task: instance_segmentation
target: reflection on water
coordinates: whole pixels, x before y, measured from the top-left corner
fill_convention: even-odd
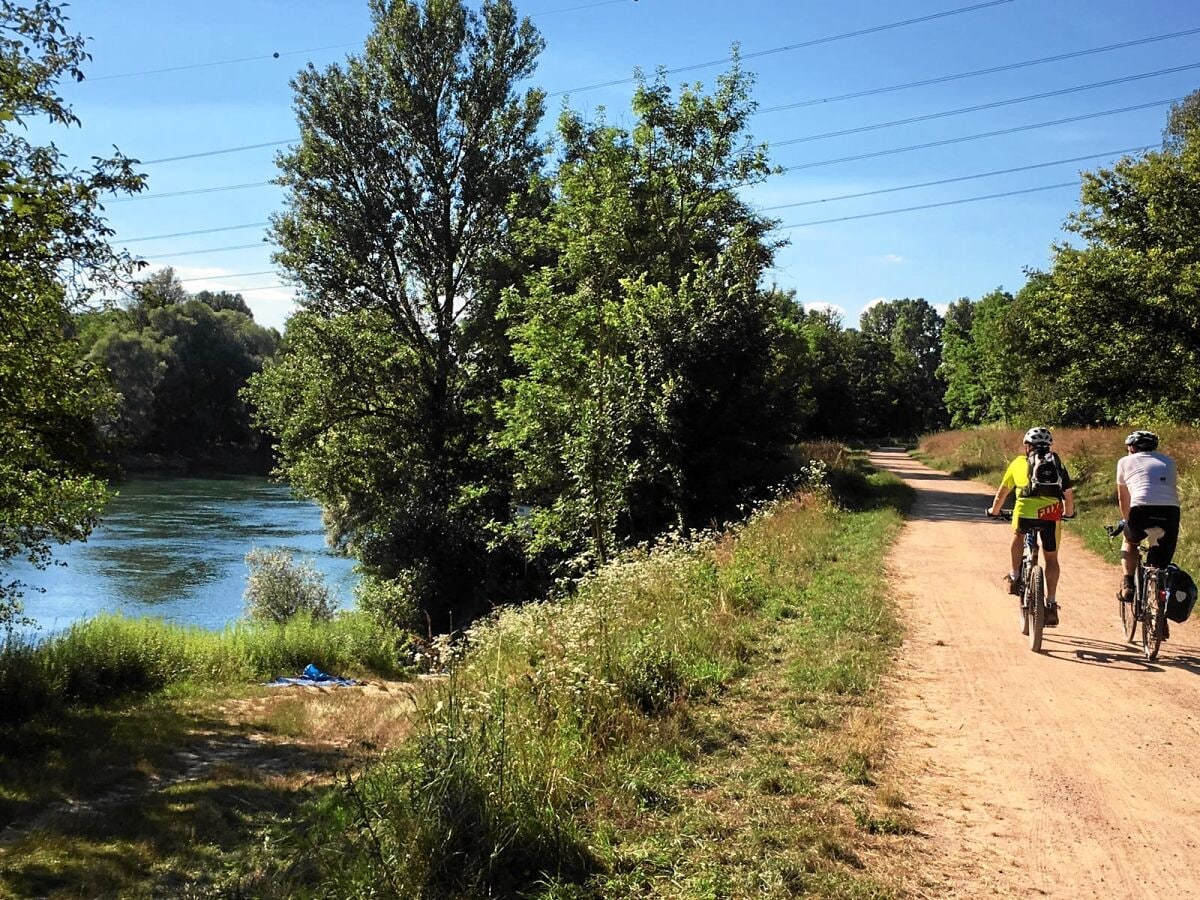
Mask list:
[[[343,603],[348,606],[355,580],[351,560],[335,555],[325,544],[319,509],[314,504],[293,498],[288,487],[260,477],[139,479],[122,482],[99,527],[86,542],[56,548],[55,559],[62,564],[40,572],[26,566],[14,566],[11,574],[45,591],[25,590],[25,611],[47,631],[53,631],[106,609],[132,615],[150,614],[181,623],[217,628],[242,615],[246,574],[245,555],[251,548],[289,549],[300,559],[311,561]]]

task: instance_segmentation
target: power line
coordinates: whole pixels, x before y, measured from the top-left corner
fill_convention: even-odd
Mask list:
[[[251,62],[344,48],[362,45],[360,40],[359,42],[325,46],[300,50],[278,52],[244,57],[131,72],[91,77],[86,79],[83,83],[122,79],[144,76]]]
[[[192,159],[262,148],[279,146],[291,143],[297,138],[291,138],[283,140],[254,144],[243,145],[235,147],[149,160],[134,160],[137,164],[141,166],[170,162]]]
[[[528,14],[530,18],[539,18],[550,15],[589,9],[631,2],[631,0],[601,0],[601,2],[595,2],[586,4],[543,11]]]
[[[783,230],[869,218],[949,206],[1000,198],[1027,194],[1069,187],[1078,187],[1079,181],[1075,181],[973,197],[890,210],[798,223],[782,226],[777,230]]]
[[[1200,27],[1130,41],[993,67],[898,84],[857,91],[824,98],[818,98],[759,109],[754,114],[762,114],[836,102],[912,88],[937,84],[989,74],[997,73],[1126,48],[1200,33]]]
[[[966,142],[1014,133],[1081,121],[1143,109],[1162,106],[1169,103],[1179,102],[1184,97],[1177,97],[1168,99],[1076,116],[970,135],[896,148],[783,167],[782,171],[787,172],[819,167],[864,159],[873,158]]]
[[[130,72],[96,76],[86,78],[83,83],[107,81],[145,76],[275,59],[286,57],[363,46],[363,40],[353,42],[296,50],[282,51],[222,60],[218,60]],[[531,19],[561,13],[631,2],[631,0],[602,0],[593,3],[549,10],[538,13],[530,14]]]
[[[179,279],[179,283],[189,283],[199,281],[206,281],[257,276],[265,274],[277,274],[276,270],[264,270],[258,272],[238,273],[223,275],[205,276],[201,276],[185,279]]]
[[[1007,106],[1109,86],[1200,68],[1200,62],[1165,69],[1039,93],[1022,97],[990,102],[952,110],[944,111],[880,123],[871,124],[776,142],[770,146],[777,147],[825,139],[959,115]]]
[[[1155,145],[1145,145],[1140,147],[1135,147],[1040,163],[1005,169],[948,178],[901,186],[841,195],[766,207],[759,209],[763,212],[880,195],[983,178],[1029,171],[1037,169],[1100,158],[1104,158],[1149,150]]]
[[[1014,0],[991,0],[985,2],[928,15],[842,33],[740,55],[741,60],[758,58],[880,32],[949,17],[1009,3]],[[638,80],[634,77],[603,82],[550,93],[546,96],[552,97],[633,83]],[[722,58],[665,70],[664,74],[677,74],[729,63],[734,57]]]
[[[140,237],[119,242],[125,244],[141,242],[161,239],[183,237],[261,227],[267,226],[270,222],[258,222],[244,224],[218,227],[206,229],[175,233]]]
[[[258,247],[262,247],[264,243],[269,243],[265,237],[263,240],[259,242],[239,245],[235,245],[198,250],[186,251],[174,253],[165,253],[150,259],[165,259],[177,257],[246,249]]]
[[[126,202],[138,200],[161,199],[191,195],[238,190],[266,186],[274,183],[270,181],[228,185],[169,192],[146,194],[140,194],[127,197],[118,198],[108,201],[109,203]]]
[[[1176,37],[1200,33],[1198,28],[1045,58],[897,85],[887,86],[825,98],[766,108],[757,112],[764,113],[839,101],[1012,69],[1089,54],[1093,54]],[[1200,63],[1147,73],[1018,98],[885,123],[876,124],[774,143],[774,147],[911,123],[1007,105],[1172,73],[1200,67]],[[245,145],[138,162],[143,165],[178,161],[284,145],[293,142],[296,138],[286,140]],[[134,200],[179,196],[186,194],[264,186],[272,182],[259,182],[248,184],[123,198],[110,202],[126,202]]]

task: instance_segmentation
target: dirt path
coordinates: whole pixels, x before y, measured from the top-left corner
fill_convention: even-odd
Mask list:
[[[1032,654],[1020,633],[1014,602],[1002,589],[1011,532],[980,514],[992,496],[984,486],[938,473],[897,452],[873,454],[872,463],[895,472],[917,491],[917,503],[888,561],[908,629],[892,694],[904,743],[899,766],[905,771],[925,853],[909,888],[921,897],[992,897],[1131,898],[1200,897],[1200,624],[1175,625],[1156,663],[1144,661],[1138,648],[1122,643],[1114,600],[1116,568],[1086,550],[1067,524],[1059,598],[1063,610],[1061,628],[1047,629],[1042,654]]]

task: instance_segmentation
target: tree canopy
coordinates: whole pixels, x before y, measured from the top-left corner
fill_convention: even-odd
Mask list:
[[[98,289],[109,286],[133,271],[133,261],[108,246],[111,231],[101,215],[100,200],[109,193],[140,191],[144,182],[124,156],[95,160],[90,170],[71,169],[54,144],[37,145],[24,136],[25,123],[39,119],[64,128],[80,124],[56,91],[63,78],[81,80],[88,57],[83,38],[68,33],[62,7],[42,0],[29,5],[0,0],[0,627],[11,626],[20,614],[21,584],[6,574],[9,561],[19,556],[45,566],[52,543],[82,538],[93,528],[105,498],[104,484],[92,476],[88,448],[95,416],[111,401],[99,376],[80,356],[70,333],[70,313]]]
[[[282,358],[253,383],[263,422],[278,436],[283,473],[327,508],[339,539],[353,548],[367,570],[389,578],[408,571],[428,610],[443,616],[450,608],[468,608],[490,588],[486,525],[508,501],[488,488],[486,438],[491,411],[486,386],[497,382],[495,306],[508,277],[503,262],[512,220],[522,212],[520,198],[537,201],[529,186],[544,154],[537,132],[544,95],[517,86],[532,74],[543,41],[528,20],[518,20],[510,0],[486,0],[477,13],[460,0],[371,0],[373,29],[362,54],[320,72],[311,65],[292,82],[302,139],[296,149],[280,156],[280,182],[288,191],[285,211],[273,219],[278,261],[298,286],[301,312],[289,321]]]

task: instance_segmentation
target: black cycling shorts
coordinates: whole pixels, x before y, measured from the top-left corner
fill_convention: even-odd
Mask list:
[[[1061,522],[1056,520],[1046,520],[1022,517],[1017,520],[1015,530],[1023,535],[1031,531],[1039,532],[1042,548],[1048,552],[1056,552],[1060,530]]]
[[[1176,506],[1134,506],[1130,510],[1125,529],[1125,538],[1135,545],[1146,539],[1148,528],[1161,528],[1164,532],[1149,548],[1146,561],[1151,566],[1164,567],[1170,563],[1176,548],[1179,533],[1180,519],[1180,508]]]

